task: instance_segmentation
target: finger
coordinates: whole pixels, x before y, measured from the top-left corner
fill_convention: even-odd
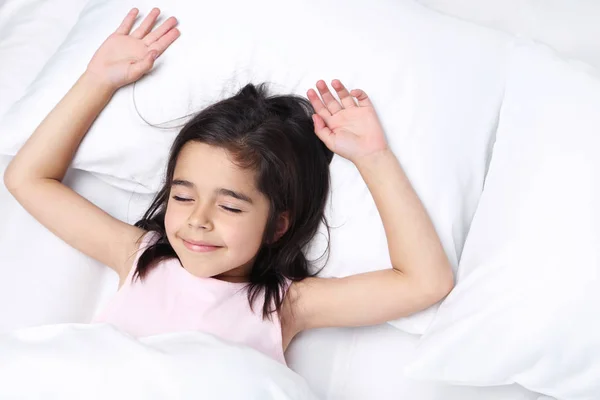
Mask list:
[[[317,87],[320,93],[324,103],[332,115],[339,111],[343,108],[339,103],[333,96],[329,90],[326,83],[322,80],[317,82]]]
[[[340,80],[334,79],[332,82],[332,86],[336,91],[342,103],[345,108],[356,107],[356,103],[346,88],[341,82]]]
[[[149,33],[143,38],[143,42],[148,46],[152,45],[153,43],[157,41],[166,34],[170,31],[176,26],[178,22],[175,17],[170,17],[166,20],[158,27],[153,31]]]
[[[372,104],[368,96],[363,90],[359,89],[355,89],[351,91],[351,95],[357,98],[359,107],[360,106],[372,106]]]
[[[324,119],[328,119],[331,115],[331,114],[322,101],[314,89],[308,89],[307,96],[313,107],[316,113]]]
[[[333,141],[334,137],[332,132],[327,125],[324,120],[321,116],[317,114],[313,114],[312,119],[313,117],[314,129],[316,134],[319,138],[327,147],[331,150],[333,146]]]
[[[152,69],[155,60],[158,56],[158,52],[156,50],[152,50],[147,53],[143,58],[134,63],[130,67],[130,74],[133,80],[137,80]]]
[[[132,32],[131,36],[138,39],[141,39],[147,35],[151,30],[160,14],[160,10],[157,8],[153,8],[140,25],[139,27]]]
[[[152,44],[149,48],[149,50],[156,50],[159,56],[180,36],[180,32],[177,28],[173,28],[165,34],[157,41]]]
[[[115,32],[115,33],[127,35],[130,31],[134,24],[136,18],[139,11],[137,8],[132,8],[126,16],[120,25]]]

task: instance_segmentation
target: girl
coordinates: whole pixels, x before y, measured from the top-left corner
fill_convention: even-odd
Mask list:
[[[29,213],[67,243],[113,269],[119,276],[119,289],[112,301],[94,321],[110,323],[136,337],[183,330],[201,330],[231,341],[246,344],[284,363],[283,353],[296,334],[308,328],[380,324],[425,309],[444,298],[454,285],[450,265],[431,222],[392,151],[388,147],[378,117],[366,93],[358,88],[349,92],[338,79],[331,82],[341,101],[335,99],[323,80],[316,83],[320,96],[312,89],[307,91],[308,100],[295,96],[268,96],[264,86],[247,85],[236,95],[204,109],[185,125],[171,147],[165,183],[142,219],[132,226],[112,217],[60,183],[86,131],[118,88],[136,81],[153,68],[153,62],[180,36],[173,16],[152,31],[160,11],[155,8],[131,34],[138,10],[134,8],[95,53],[85,72],[30,137],[8,167],[3,178],[8,189]],[[329,188],[329,164],[334,153],[355,163],[373,196],[384,225],[393,268],[336,279],[315,277],[303,253],[322,221]]]

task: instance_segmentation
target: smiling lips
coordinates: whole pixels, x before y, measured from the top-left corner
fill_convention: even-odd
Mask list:
[[[196,252],[202,252],[200,253],[214,251],[222,247],[223,246],[215,246],[207,242],[201,241],[194,241],[186,240],[182,239],[185,246],[190,250]]]

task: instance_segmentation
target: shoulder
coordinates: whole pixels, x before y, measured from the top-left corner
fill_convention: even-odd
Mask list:
[[[127,264],[127,268],[119,275],[119,287],[121,287],[125,282],[131,278],[136,269],[140,257],[147,248],[153,244],[160,238],[160,233],[153,231],[146,231],[140,230],[139,234],[134,243],[132,251],[129,252],[129,261]]]
[[[282,327],[282,332],[285,349],[289,343],[297,334],[306,329],[307,321],[310,317],[306,305],[303,300],[308,288],[313,287],[317,282],[324,278],[314,278],[310,277],[299,281],[288,281],[286,287],[281,309],[279,315]]]
[[[281,325],[282,344],[284,352],[291,341],[301,330],[297,320],[294,316],[295,315],[292,297],[293,297],[290,293],[293,286],[292,282],[284,295],[284,297],[281,308],[279,312],[279,318]]]
[[[146,249],[148,247],[154,244],[159,240],[161,236],[159,232],[153,231],[144,231],[144,232],[140,237],[138,241],[139,250],[142,251]]]

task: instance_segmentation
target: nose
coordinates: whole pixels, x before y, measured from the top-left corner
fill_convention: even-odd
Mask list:
[[[188,224],[189,228],[211,230],[213,229],[213,225],[210,210],[210,204],[203,205],[198,202],[196,207],[192,211],[188,218]]]

